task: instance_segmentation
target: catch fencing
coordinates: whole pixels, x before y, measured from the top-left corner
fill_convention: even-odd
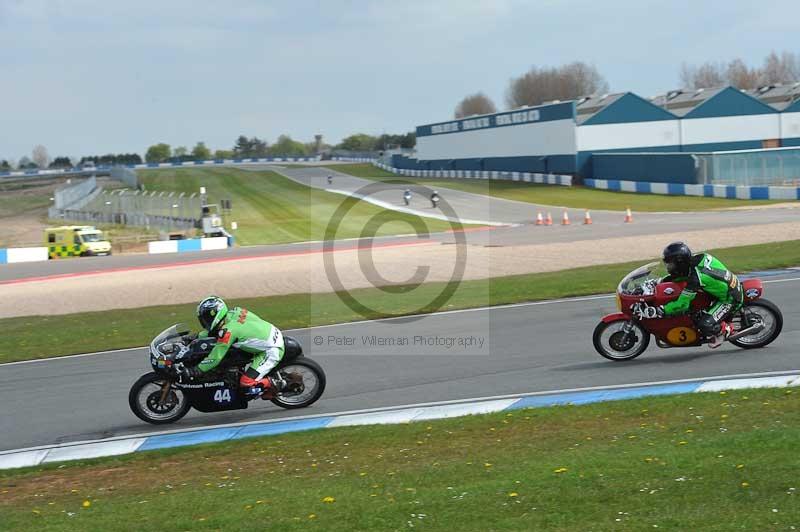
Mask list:
[[[698,161],[697,171],[698,175],[698,183],[705,184],[747,186],[800,186],[800,148],[776,148],[772,149],[718,152],[703,154],[696,154]]]

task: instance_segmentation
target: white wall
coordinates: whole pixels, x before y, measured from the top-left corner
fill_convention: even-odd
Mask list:
[[[678,146],[680,142],[680,127],[678,119],[657,121],[611,124],[583,125],[577,127],[577,147],[579,151],[632,148],[639,147]]]
[[[43,261],[48,261],[48,247],[32,247],[30,248],[7,248],[7,263],[13,263]]]
[[[780,137],[779,114],[774,114],[707,118],[681,119],[682,141],[684,145],[755,140],[776,139]]]
[[[565,154],[572,154],[576,153],[575,124],[571,118],[544,122],[539,122],[508,126],[417,137],[417,158],[421,160],[474,158],[481,157],[508,157]]]
[[[800,138],[800,112],[793,112],[789,113],[785,113],[781,114],[781,138]]]

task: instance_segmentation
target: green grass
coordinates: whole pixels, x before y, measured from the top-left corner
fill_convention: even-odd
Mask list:
[[[131,530],[465,530],[597,531],[640,530],[787,530],[800,524],[797,442],[800,437],[800,394],[786,389],[761,389],[661,397],[577,406],[564,406],[414,423],[403,426],[369,426],[322,430],[107,458],[0,473],[0,526],[3,530],[102,531]]]
[[[538,204],[596,210],[624,210],[629,207],[633,210],[642,212],[689,211],[707,210],[780,203],[776,200],[742,200],[685,196],[674,196],[607,191],[583,187],[570,187],[524,183],[507,181],[496,181],[469,179],[451,179],[417,178],[395,175],[368,164],[332,165],[332,169],[360,177],[378,180],[400,179],[433,187],[449,188],[476,194],[488,195],[500,198]]]
[[[226,222],[237,221],[238,229],[233,233],[240,245],[270,244],[324,239],[328,237],[326,227],[339,206],[345,203],[353,206],[342,220],[334,238],[359,237],[368,221],[385,210],[365,202],[361,202],[339,195],[307,187],[271,171],[250,171],[233,168],[203,168],[177,169],[147,170],[139,173],[142,181],[148,190],[166,190],[190,193],[198,193],[201,186],[206,186],[210,202],[217,202],[221,199],[230,199],[232,203],[232,214]],[[390,221],[379,228],[377,235],[400,234],[414,232],[411,225],[418,217],[394,212]],[[430,233],[452,229],[449,223],[432,219],[424,219]]]
[[[0,328],[4,331],[4,340],[0,345],[0,362],[7,362],[145,345],[159,332],[172,323],[181,322],[194,324],[196,304],[174,305],[51,316],[32,316],[0,319]],[[509,276],[462,282],[442,310],[505,304],[613,292],[619,280],[645,261],[579,268],[555,272]],[[365,317],[350,309],[333,293],[318,294],[299,294],[235,300],[235,304],[241,305],[263,316],[283,329],[288,329],[360,320]],[[710,250],[729,267],[739,272],[800,265],[800,241],[784,242]],[[373,309],[370,318],[437,310],[424,306],[444,290],[446,283],[426,283],[413,290],[388,292],[372,288],[351,291],[354,297]]]
[[[0,219],[7,217],[15,216],[29,212],[42,210],[47,208],[50,204],[51,193],[38,194],[6,196],[0,195]]]

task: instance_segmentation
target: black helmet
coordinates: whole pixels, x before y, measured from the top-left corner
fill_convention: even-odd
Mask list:
[[[673,242],[664,248],[662,257],[667,270],[670,275],[679,276],[684,276],[688,275],[692,257],[692,253],[689,247],[684,242]]]
[[[210,296],[201,301],[197,308],[197,316],[201,325],[209,334],[214,335],[228,313],[228,307],[222,299],[216,296]]]

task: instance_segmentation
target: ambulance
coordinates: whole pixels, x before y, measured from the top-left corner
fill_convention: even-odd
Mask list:
[[[111,245],[101,231],[92,226],[63,226],[44,229],[44,245],[48,247],[48,254],[50,259],[67,257],[111,255]]]

